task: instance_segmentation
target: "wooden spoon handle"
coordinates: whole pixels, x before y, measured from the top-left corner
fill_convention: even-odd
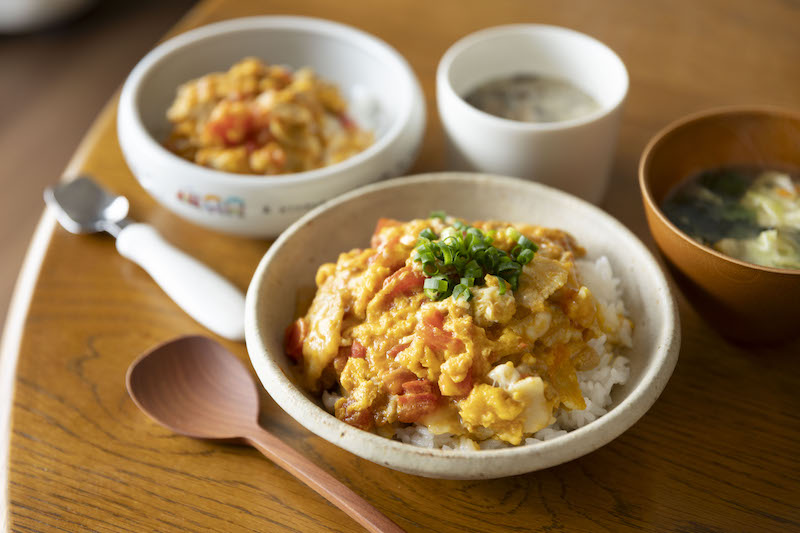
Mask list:
[[[262,428],[257,428],[244,439],[268,458],[303,482],[351,517],[371,532],[382,533],[401,533],[405,531],[349,488],[275,436]]]

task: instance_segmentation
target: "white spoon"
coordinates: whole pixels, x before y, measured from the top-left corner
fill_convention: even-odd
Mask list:
[[[161,237],[157,230],[148,224],[138,223],[127,217],[129,204],[126,198],[109,193],[89,177],[80,177],[45,190],[44,197],[46,204],[53,210],[58,221],[68,231],[78,234],[104,231],[116,237],[116,247],[120,254],[141,266],[180,307],[199,323],[220,336],[233,340],[240,341],[244,339],[244,295],[237,287],[202,263],[176,248]]]

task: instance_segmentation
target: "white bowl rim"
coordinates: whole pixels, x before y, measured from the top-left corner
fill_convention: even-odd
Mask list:
[[[436,76],[437,89],[442,91],[458,105],[458,112],[468,114],[474,119],[484,121],[489,125],[509,128],[525,132],[570,130],[594,122],[609,115],[622,106],[629,90],[629,76],[624,63],[617,53],[606,44],[587,34],[568,28],[555,25],[529,23],[531,24],[510,24],[491,27],[466,35],[452,45],[445,53],[439,63]],[[449,75],[453,63],[459,55],[469,48],[484,41],[515,34],[522,35],[532,32],[559,33],[580,40],[598,45],[608,53],[619,65],[624,76],[622,89],[615,100],[586,115],[566,120],[551,122],[525,122],[499,117],[483,111],[469,104],[453,89]]]
[[[510,177],[464,172],[437,172],[397,178],[361,187],[331,200],[315,208],[287,228],[271,246],[258,265],[247,292],[245,315],[246,344],[251,362],[264,387],[277,404],[301,425],[318,436],[361,457],[382,465],[408,472],[415,471],[418,475],[458,479],[487,479],[519,474],[553,466],[578,458],[599,448],[617,437],[636,423],[655,402],[665,387],[676,365],[680,346],[680,325],[677,307],[663,272],[647,247],[620,222],[596,206],[567,193],[538,183]],[[594,421],[557,438],[532,445],[477,451],[445,450],[418,447],[355,428],[338,419],[304,396],[270,357],[259,335],[259,325],[256,321],[258,296],[264,273],[285,243],[301,228],[323,212],[338,208],[359,196],[382,190],[423,184],[431,180],[443,180],[479,182],[486,181],[532,190],[539,194],[569,202],[576,202],[611,225],[647,258],[647,264],[638,266],[650,270],[659,291],[668,296],[661,301],[666,322],[652,343],[656,348],[656,355],[650,365],[645,368],[639,383],[620,404]],[[507,459],[528,455],[540,457],[532,469],[505,465],[494,473],[459,475],[457,466],[467,465],[478,459]],[[397,467],[392,459],[398,455],[413,459],[415,466]],[[597,435],[595,439],[585,438],[593,434]]]
[[[201,26],[173,37],[155,47],[138,62],[124,83],[119,100],[120,113],[127,111],[130,118],[129,124],[135,130],[130,133],[144,142],[148,155],[158,158],[161,164],[174,166],[176,176],[188,171],[193,173],[192,179],[205,184],[223,184],[247,187],[277,187],[285,185],[314,182],[330,178],[331,174],[344,172],[388,150],[402,134],[413,117],[415,106],[424,105],[424,101],[417,77],[405,58],[385,41],[360,29],[344,24],[319,18],[289,15],[267,15],[236,18]],[[243,30],[271,29],[298,30],[324,34],[328,37],[367,43],[370,48],[362,47],[367,53],[390,59],[408,82],[409,96],[405,106],[399,109],[398,118],[377,141],[361,152],[335,164],[313,170],[282,175],[263,175],[233,173],[207,168],[179,157],[168,150],[155,139],[144,126],[137,102],[142,81],[154,66],[192,43]],[[170,173],[164,173],[164,179],[170,179]]]

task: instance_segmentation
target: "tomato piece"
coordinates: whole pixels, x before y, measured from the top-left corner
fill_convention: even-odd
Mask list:
[[[353,412],[348,412],[346,404],[345,403],[343,421],[353,426],[363,430],[370,430],[374,422],[371,410],[369,409],[351,411]]]
[[[350,357],[358,358],[363,359],[366,357],[366,348],[360,344],[358,340],[353,340],[351,348]]]
[[[337,118],[344,129],[351,131],[357,130],[357,126],[354,120],[345,113],[339,113]]]
[[[405,394],[430,394],[438,391],[438,389],[434,383],[428,380],[415,379],[415,380],[406,382],[402,384],[402,389]]]
[[[422,289],[425,279],[424,275],[415,271],[410,266],[406,266],[398,270],[384,281],[383,287],[387,287],[394,284],[387,296],[388,301],[392,301],[396,296],[411,294]]]
[[[443,330],[444,322],[444,315],[440,310],[436,309],[431,309],[423,318],[424,323],[428,325],[433,328]]]
[[[425,415],[435,411],[439,406],[441,396],[435,384],[427,380],[414,380],[402,384],[403,394],[398,397],[397,411],[398,413],[398,421],[406,423],[411,423],[415,422]]]
[[[388,227],[397,226],[401,224],[401,222],[397,220],[388,218],[381,218],[377,221],[376,226],[371,239],[371,248],[377,249],[380,245],[384,243],[386,239],[381,235],[383,230]]]
[[[296,362],[301,362],[303,357],[303,344],[305,339],[308,334],[309,330],[308,324],[304,318],[299,318],[288,326],[285,332],[284,343],[287,355]]]
[[[384,376],[383,381],[383,385],[391,394],[400,395],[403,391],[403,384],[417,379],[416,375],[405,367],[401,367],[391,371]]]
[[[244,139],[250,136],[254,127],[254,117],[250,113],[243,115],[228,114],[218,120],[208,122],[206,126],[212,135],[219,138],[227,147],[236,146],[242,143]],[[242,131],[241,137],[231,138],[231,130]]]
[[[460,352],[464,350],[464,344],[460,339],[456,339],[451,332],[443,329],[444,323],[444,318],[441,312],[437,309],[433,309],[423,316],[423,320],[420,327],[423,340],[427,346],[434,350],[442,351],[448,348],[456,352]]]
[[[396,345],[389,349],[386,354],[388,358],[395,359],[397,355],[408,347],[411,343],[402,343],[397,345]]]

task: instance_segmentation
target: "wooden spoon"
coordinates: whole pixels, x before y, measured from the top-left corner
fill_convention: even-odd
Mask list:
[[[201,336],[185,336],[164,343],[139,357],[128,369],[126,380],[128,392],[136,405],[155,421],[177,433],[196,438],[240,442],[252,445],[270,459],[313,489],[370,531],[377,532],[403,532],[401,528],[346,486],[258,424],[259,400],[257,389],[248,371],[234,355],[212,339]]]

